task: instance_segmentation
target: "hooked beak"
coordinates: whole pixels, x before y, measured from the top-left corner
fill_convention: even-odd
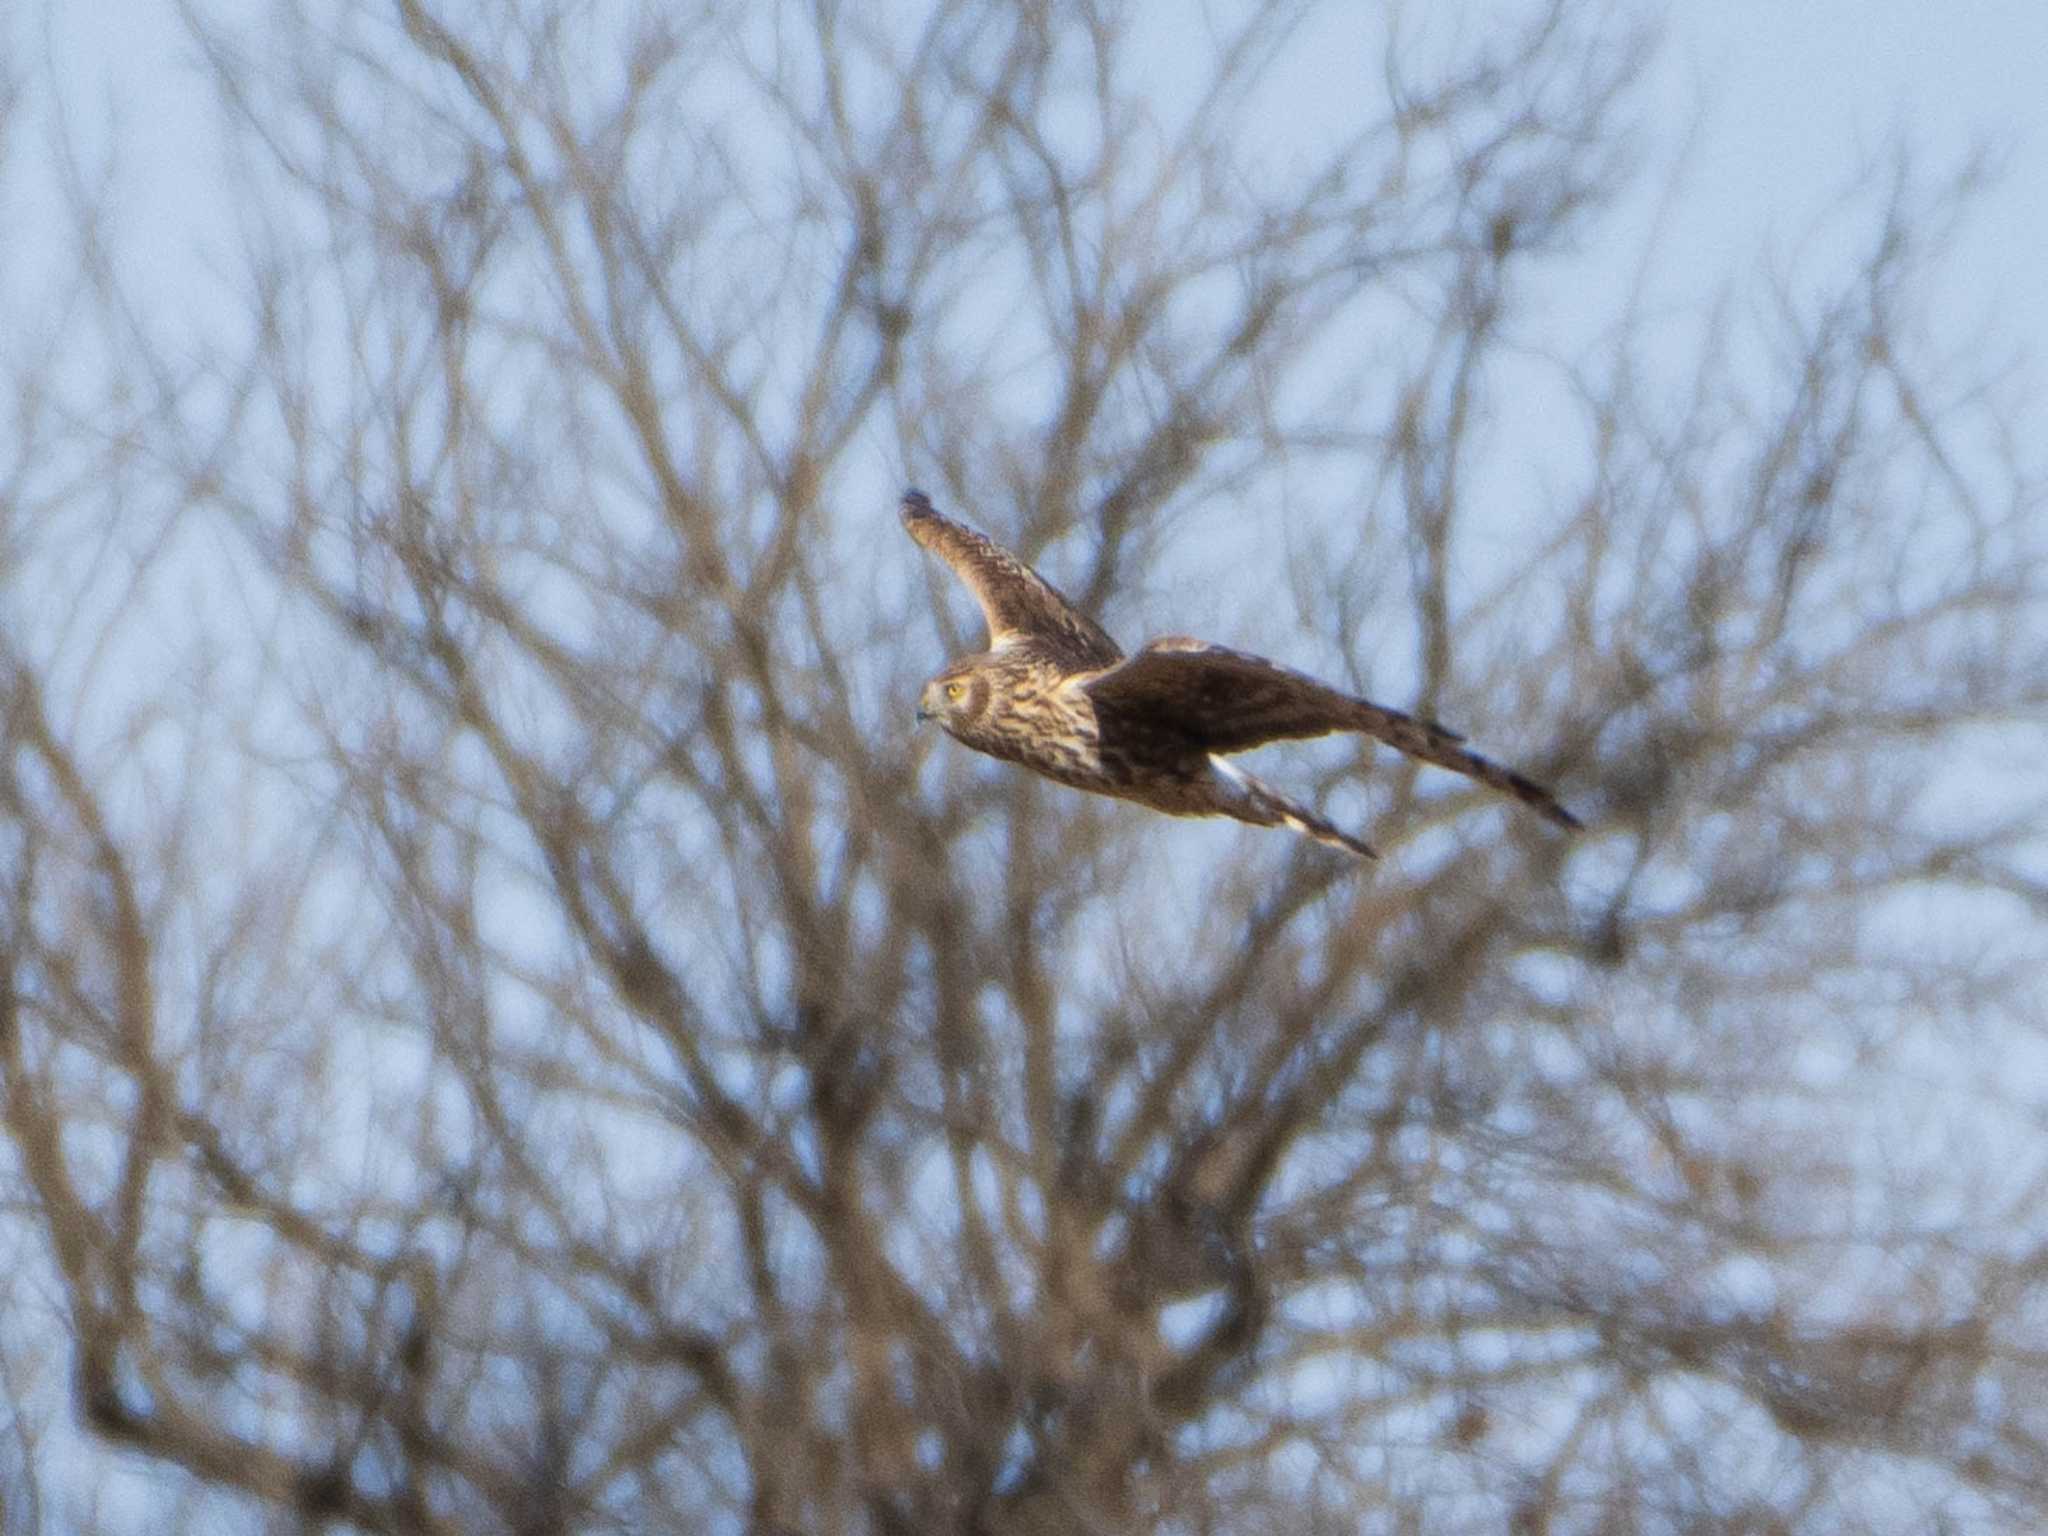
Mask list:
[[[918,725],[922,725],[934,717],[921,703],[915,710],[915,720]]]

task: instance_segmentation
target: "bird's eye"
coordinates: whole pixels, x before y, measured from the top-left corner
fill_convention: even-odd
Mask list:
[[[943,689],[947,700],[956,702],[960,700],[964,693],[964,685],[958,682],[948,682]]]

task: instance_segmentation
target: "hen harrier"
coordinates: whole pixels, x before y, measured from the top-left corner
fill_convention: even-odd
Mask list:
[[[1007,550],[937,512],[923,493],[911,488],[902,498],[901,518],[912,539],[947,563],[977,599],[991,632],[989,649],[954,662],[924,685],[917,712],[972,749],[1024,765],[1060,783],[1184,816],[1226,816],[1259,826],[1283,826],[1358,855],[1376,858],[1375,850],[1230,762],[1228,756],[1269,742],[1357,730],[1412,756],[1460,772],[1519,800],[1562,827],[1582,825],[1540,785],[1459,745],[1463,738],[1441,726],[1343,693],[1262,658],[1181,636],[1157,638],[1127,658],[1110,636]]]

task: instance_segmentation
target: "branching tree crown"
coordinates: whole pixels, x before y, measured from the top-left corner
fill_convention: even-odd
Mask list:
[[[7,341],[0,547],[0,1529],[855,1533],[2036,1530],[2048,1517],[2048,1258],[2039,1025],[2048,523],[2005,379],[1923,322],[1946,219],[1969,194],[1903,175],[1853,202],[1867,238],[1830,284],[1738,289],[1683,353],[1630,296],[1563,355],[1535,306],[1607,232],[1639,159],[1646,36],[1575,0],[1507,9],[1486,29],[1360,19],[1341,6],[1044,4],[563,6],[552,0],[271,0],[254,19],[191,5],[187,30],[222,110],[243,222],[192,320],[131,303],[118,200],[82,171],[65,181],[78,261]],[[1592,826],[1567,840],[1452,780],[1339,743],[1295,751],[1314,792],[1386,851],[1370,872],[1314,844],[1083,799],[913,731],[918,680],[976,642],[971,612],[894,527],[908,480],[1045,567],[1120,639],[1197,626],[1465,728],[1561,789]],[[1488,457],[1535,398],[1548,457],[1518,481]],[[1336,57],[1350,85],[1334,104],[1303,84]]]

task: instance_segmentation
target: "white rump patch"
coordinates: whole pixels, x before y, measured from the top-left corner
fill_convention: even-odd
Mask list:
[[[1320,843],[1372,858],[1378,856],[1366,843],[1347,838],[1330,826],[1311,819],[1274,791],[1221,755],[1210,753],[1208,759],[1216,776],[1241,796],[1247,807],[1276,817],[1279,824]]]
[[[1219,754],[1211,753],[1209,759],[1212,767],[1236,787],[1248,793],[1253,792],[1253,782],[1250,777],[1227,758]]]
[[[1260,793],[1262,786],[1248,774],[1222,755],[1211,753],[1208,758],[1214,772],[1249,805],[1263,805],[1268,798]]]

